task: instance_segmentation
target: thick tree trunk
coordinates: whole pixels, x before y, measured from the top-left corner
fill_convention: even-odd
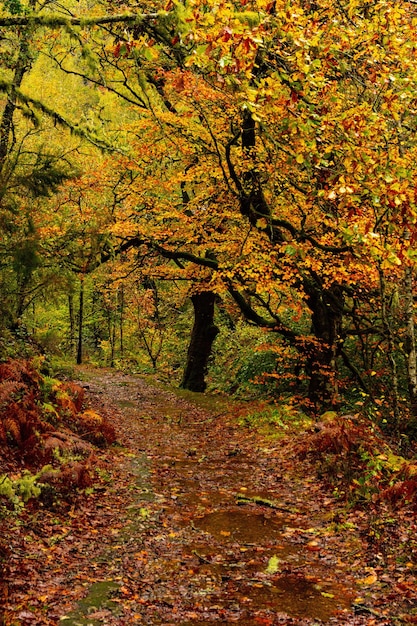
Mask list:
[[[308,353],[307,364],[307,369],[309,376],[308,398],[316,410],[337,406],[339,401],[339,394],[337,376],[337,365],[336,360],[341,348],[340,338],[343,314],[343,295],[341,290],[337,285],[333,285],[330,289],[326,290],[309,283],[305,288],[308,295],[308,305],[312,313],[311,319],[314,339]]]
[[[188,348],[187,361],[181,385],[182,388],[197,392],[204,392],[206,386],[205,377],[207,370],[207,365],[211,352],[213,343],[219,331],[217,327],[214,323],[214,307],[216,296],[213,292],[204,292],[193,295],[191,299],[194,307],[194,323],[192,331],[190,343]]]

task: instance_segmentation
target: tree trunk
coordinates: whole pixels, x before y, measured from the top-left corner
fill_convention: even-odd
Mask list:
[[[214,323],[214,307],[216,296],[214,293],[208,291],[195,294],[191,298],[194,310],[194,323],[192,331],[190,343],[188,348],[187,361],[181,385],[182,388],[197,392],[204,392],[206,387],[205,376],[207,372],[207,365],[211,352],[213,343],[219,331],[218,327]]]
[[[405,271],[405,301],[406,331],[407,370],[410,406],[412,415],[417,418],[417,364],[416,347],[415,334],[414,311],[413,278],[413,271],[411,267],[407,267]]]
[[[74,295],[71,291],[68,295],[68,304],[69,326],[69,344],[72,358],[74,356],[75,348],[76,324],[75,312],[74,307]]]
[[[308,353],[307,366],[309,377],[308,399],[316,410],[337,406],[339,402],[339,394],[337,378],[337,367],[336,360],[341,348],[340,336],[343,316],[343,295],[339,286],[334,285],[327,290],[318,287],[312,283],[308,283],[305,288],[308,295],[308,305],[312,313],[311,317],[314,339]]]
[[[123,283],[122,283],[118,292],[119,318],[119,328],[120,350],[120,357],[123,358],[124,354],[124,312],[125,304],[124,291],[124,287]]]
[[[111,310],[108,312],[109,318],[109,323],[108,327],[109,331],[110,355],[110,366],[112,369],[115,365],[116,344],[117,332],[117,325],[116,318],[117,312]]]
[[[400,411],[399,379],[397,362],[395,356],[396,347],[394,333],[392,326],[392,321],[389,308],[389,297],[387,291],[386,282],[383,268],[379,262],[378,267],[380,286],[381,310],[381,319],[387,346],[386,352],[389,366],[391,371],[391,375],[392,395],[391,400],[393,420],[393,430],[398,433],[399,425]]]
[[[83,326],[84,304],[84,283],[83,276],[80,284],[79,299],[78,329],[78,335],[77,356],[76,360],[77,364],[82,364],[83,356]]]
[[[30,51],[29,44],[33,29],[31,26],[22,29],[19,50],[15,66],[14,75],[12,81],[12,89],[9,91],[6,102],[0,121],[0,171],[3,171],[6,160],[12,146],[15,140],[13,129],[13,120],[16,109],[16,94],[15,89],[20,88],[25,75],[31,68],[33,61]],[[34,9],[34,3],[30,2],[31,9]]]
[[[311,311],[312,332],[314,336],[306,350],[307,354],[307,364],[306,368],[309,379],[308,399],[316,411],[328,406],[335,406],[338,402],[337,368],[336,360],[341,348],[340,337],[343,315],[343,292],[337,284],[325,289],[319,278],[306,270],[300,277],[300,285],[307,297],[307,303]],[[229,145],[225,153],[230,175],[238,190],[241,214],[247,217],[251,224],[266,235],[272,243],[279,243],[286,240],[278,219],[274,220],[269,204],[263,193],[262,180],[256,162],[256,125],[251,111],[245,110],[243,115],[241,133],[242,149],[249,162],[252,158],[252,165],[239,177],[230,158],[230,148],[234,140]],[[294,237],[297,233],[297,227],[283,226]]]

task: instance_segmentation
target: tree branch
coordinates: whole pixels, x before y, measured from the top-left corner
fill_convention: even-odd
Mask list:
[[[166,11],[151,13],[127,13],[111,15],[106,15],[99,17],[67,17],[57,14],[49,14],[45,15],[35,14],[23,16],[13,16],[0,18],[0,27],[23,26],[29,25],[50,27],[55,28],[73,26],[88,27],[119,23],[132,24],[139,24],[148,21],[152,21],[161,18],[166,17],[167,13]]]

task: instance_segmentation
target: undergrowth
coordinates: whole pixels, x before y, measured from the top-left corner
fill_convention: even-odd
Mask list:
[[[332,412],[323,415],[315,427],[315,432],[307,432],[298,445],[297,450],[299,457],[312,459],[316,465],[319,476],[329,484],[335,495],[346,500],[351,505],[360,505],[384,503],[394,508],[405,505],[417,509],[417,463],[402,456],[396,452],[379,427],[360,415],[340,416]]]
[[[245,407],[236,412],[237,422],[242,426],[250,428],[254,428],[264,433],[278,437],[296,431],[304,430],[312,426],[313,420],[304,413],[298,408],[290,403],[277,403],[257,402],[253,406]]]
[[[94,472],[97,465],[96,446],[107,446],[115,441],[115,430],[107,419],[85,406],[83,388],[71,382],[64,382],[41,373],[44,368],[44,357],[35,355],[29,359],[10,358],[0,365],[0,581],[5,579],[10,550],[7,539],[14,521],[24,513],[25,507],[30,506],[31,511],[41,506],[51,508],[74,505],[74,495],[81,496],[86,493],[98,476]],[[0,595],[6,592],[0,583]]]
[[[43,357],[35,357],[31,359],[10,359],[0,364],[0,447],[2,452],[0,462],[0,510],[18,509],[31,498],[41,497],[42,491],[51,491],[52,486],[56,494],[66,494],[72,489],[86,486],[89,481],[88,476],[94,455],[94,446],[105,446],[115,441],[114,427],[100,415],[84,406],[84,389],[71,382],[64,382],[50,377],[41,373]]]

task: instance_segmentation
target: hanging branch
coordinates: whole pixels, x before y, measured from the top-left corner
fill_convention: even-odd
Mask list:
[[[36,26],[43,26],[53,28],[76,26],[85,27],[97,26],[120,23],[138,25],[168,16],[166,11],[152,13],[127,13],[112,15],[106,15],[99,17],[67,17],[57,14],[42,15],[38,14],[4,17],[0,18],[0,27],[25,26],[31,25]]]

